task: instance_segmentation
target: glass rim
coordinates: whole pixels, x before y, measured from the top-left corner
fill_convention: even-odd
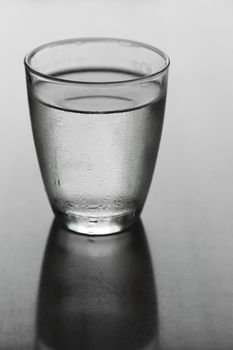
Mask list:
[[[170,65],[170,60],[168,55],[163,51],[151,45],[142,42],[129,39],[125,39],[108,37],[81,37],[79,38],[67,39],[55,41],[50,42],[39,46],[31,51],[25,55],[24,60],[25,69],[30,72],[44,79],[59,83],[76,85],[87,86],[114,86],[131,85],[133,84],[151,82],[156,77],[167,71]],[[99,82],[95,81],[82,81],[70,80],[56,77],[52,75],[44,73],[37,69],[32,68],[30,62],[33,56],[42,50],[46,48],[67,44],[71,44],[77,42],[108,42],[129,44],[133,44],[139,47],[152,51],[157,54],[161,56],[164,60],[164,66],[152,73],[143,75],[143,76],[131,79],[119,81],[103,81]]]

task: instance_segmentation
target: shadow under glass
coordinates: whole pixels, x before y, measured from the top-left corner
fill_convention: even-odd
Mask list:
[[[117,350],[124,349],[155,349],[155,345],[151,348],[151,344],[157,339],[158,323],[156,295],[152,264],[143,226],[140,221],[130,229],[120,234],[115,235],[91,238],[86,236],[73,234],[60,226],[57,221],[54,220],[50,233],[43,264],[38,299],[36,328],[37,332],[36,349],[88,349]]]

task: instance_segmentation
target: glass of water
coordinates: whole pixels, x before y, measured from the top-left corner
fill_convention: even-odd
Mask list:
[[[91,235],[112,233],[121,231],[132,225],[139,216],[144,204],[151,181],[158,151],[163,123],[166,96],[169,59],[165,53],[154,47],[138,42],[123,39],[101,38],[82,38],[49,43],[34,50],[25,57],[25,64],[29,104],[33,134],[42,176],[50,203],[57,218],[70,230]]]

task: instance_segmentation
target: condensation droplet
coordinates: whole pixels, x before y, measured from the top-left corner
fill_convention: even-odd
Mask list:
[[[56,179],[54,182],[56,186],[60,186],[61,184],[59,179]]]

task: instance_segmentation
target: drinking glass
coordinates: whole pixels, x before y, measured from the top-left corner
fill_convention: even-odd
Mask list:
[[[49,43],[34,50],[25,57],[26,76],[29,105],[34,139],[39,163],[46,191],[53,210],[58,219],[70,230],[91,235],[106,234],[122,231],[133,224],[139,216],[144,204],[152,178],[158,151],[163,123],[166,96],[169,59],[165,53],[158,49],[143,43],[124,39],[102,38],[79,38]]]

